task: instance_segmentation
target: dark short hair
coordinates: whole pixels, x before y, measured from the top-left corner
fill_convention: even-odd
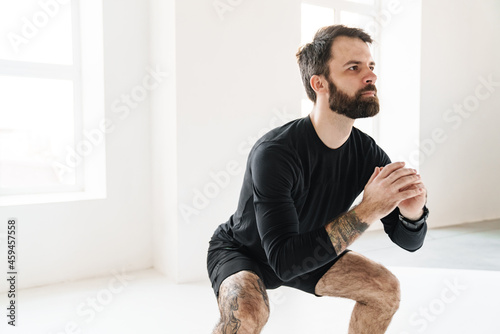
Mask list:
[[[296,55],[300,70],[303,83],[305,87],[307,95],[311,101],[316,102],[316,94],[310,84],[310,80],[313,75],[323,75],[328,78],[330,74],[328,64],[332,56],[331,49],[334,39],[340,36],[344,36],[354,38],[358,38],[367,43],[372,43],[372,37],[361,29],[349,27],[342,25],[331,25],[318,30],[314,37],[312,42],[305,45],[300,48]]]

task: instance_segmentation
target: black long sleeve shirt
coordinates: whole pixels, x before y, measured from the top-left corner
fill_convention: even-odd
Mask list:
[[[258,261],[271,267],[279,279],[286,281],[316,269],[330,262],[337,255],[324,227],[342,213],[347,212],[368,181],[376,166],[385,166],[391,162],[388,156],[375,142],[371,137],[354,127],[347,141],[337,149],[329,149],[318,137],[309,116],[291,122],[271,131],[258,140],[250,152],[237,209],[228,222],[219,226],[226,238],[230,238]],[[382,219],[385,231],[394,243],[409,251],[415,251],[422,246],[427,229],[426,223],[415,231],[407,229],[399,220],[399,212],[397,207],[392,213]],[[319,256],[326,253],[330,256]]]

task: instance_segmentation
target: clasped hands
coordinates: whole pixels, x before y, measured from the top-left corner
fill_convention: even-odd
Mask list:
[[[410,220],[418,220],[423,214],[423,208],[426,203],[427,197],[427,192],[420,176],[415,169],[410,168],[406,168],[404,162],[395,162],[383,167],[376,167],[364,189],[363,199],[359,205],[355,209],[357,216],[363,221],[370,224],[386,216],[398,206],[401,213],[406,218]]]

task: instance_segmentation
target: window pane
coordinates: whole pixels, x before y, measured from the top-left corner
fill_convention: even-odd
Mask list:
[[[368,32],[369,29],[369,23],[374,21],[373,17],[356,13],[347,11],[341,11],[340,16],[341,24],[347,25],[348,26],[361,28]]]
[[[377,0],[347,0],[351,2],[359,3],[372,6],[375,6],[375,1]]]
[[[373,137],[374,136],[373,129],[373,122],[374,124],[373,118],[359,118],[361,119],[356,119],[355,122],[354,126],[365,133]]]
[[[304,117],[310,114],[314,106],[314,103],[308,98],[303,98],[301,101],[301,115]]]
[[[302,4],[301,9],[301,42],[303,45],[309,42],[311,42],[314,36],[318,29],[322,27],[327,26],[334,24],[334,10],[330,8],[307,4]]]
[[[72,32],[71,1],[61,5],[58,1],[20,0],[14,1],[0,1],[0,8],[0,53],[0,59],[69,65],[73,63],[72,56]]]
[[[302,3],[301,8],[301,44],[304,45],[312,41],[315,34],[319,28],[334,24],[334,10],[330,8]],[[301,113],[303,116],[307,116],[312,111],[313,103],[306,97],[302,98]],[[304,96],[306,95],[304,90]]]
[[[67,157],[73,153],[74,141],[73,85],[72,81],[44,79],[9,77],[0,77],[0,91],[2,95],[0,102],[0,188],[31,187],[66,185],[76,185],[75,168],[65,168],[62,174],[54,166],[55,161],[66,165]]]

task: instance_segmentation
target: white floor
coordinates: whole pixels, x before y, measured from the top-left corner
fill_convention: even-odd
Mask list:
[[[7,316],[1,316],[0,333],[58,334],[109,333],[131,334],[144,333],[183,334],[210,333],[218,317],[216,302],[208,282],[195,284],[175,285],[170,283],[154,270],[149,270],[104,278],[24,290],[20,291],[18,302],[17,327],[7,326]],[[420,268],[389,267],[401,281],[402,291],[402,304],[387,333],[407,334],[420,333],[458,334],[463,333],[500,334],[500,272],[496,271]],[[271,334],[292,333],[346,333],[353,302],[346,300],[330,298],[319,298],[288,288],[281,288],[269,291],[271,303],[271,318],[263,333]],[[3,293],[0,297],[0,305],[6,315],[7,296]]]

